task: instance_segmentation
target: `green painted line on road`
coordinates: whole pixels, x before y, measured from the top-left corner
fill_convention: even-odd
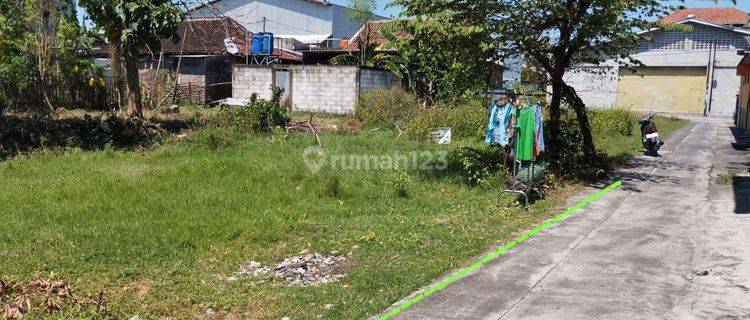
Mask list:
[[[379,318],[379,320],[387,320],[395,316],[417,303],[463,278],[473,271],[497,258],[528,239],[573,215],[579,210],[606,195],[622,185],[622,180],[618,181],[601,190],[584,200],[569,208],[564,212],[544,222],[538,226],[516,238],[514,240],[470,265],[460,270],[421,293],[399,305],[389,312]]]

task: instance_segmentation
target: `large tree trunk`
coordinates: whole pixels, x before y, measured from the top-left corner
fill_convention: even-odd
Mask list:
[[[117,104],[117,110],[122,107],[123,103],[123,98],[125,95],[122,85],[123,81],[122,62],[122,49],[120,43],[112,42],[109,47],[110,64],[110,68],[113,81],[116,92]]]
[[[596,152],[590,125],[585,104],[576,92],[574,88],[564,83],[563,91],[566,98],[574,109],[583,139],[583,148],[584,154],[588,157],[592,157],[596,155]]]
[[[127,116],[131,118],[142,118],[143,116],[141,92],[138,69],[138,59],[135,53],[130,50],[126,50],[125,55],[126,75],[128,91],[127,112]]]
[[[561,105],[562,101],[564,84],[563,80],[564,70],[559,71],[551,75],[551,79],[552,95],[549,108],[550,112],[550,117],[548,121],[547,146],[547,151],[553,158],[557,158],[561,151],[562,144],[561,137],[561,124],[560,120],[561,116]]]
[[[37,93],[50,115],[54,113],[54,108],[51,102],[49,95],[48,78],[54,39],[56,32],[51,10],[52,4],[48,1],[42,1],[38,4],[39,12],[40,31],[38,37],[37,60],[38,67],[37,78]]]

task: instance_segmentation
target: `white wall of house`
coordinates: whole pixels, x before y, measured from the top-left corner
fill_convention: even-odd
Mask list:
[[[742,57],[737,54],[737,50],[750,48],[750,36],[731,31],[697,24],[689,23],[694,28],[692,32],[664,31],[658,30],[651,33],[654,42],[642,44],[640,51],[634,57],[648,67],[708,67],[711,54],[711,45],[714,41],[717,47],[714,65],[714,85],[710,113],[716,115],[731,115],[735,112],[736,95],[740,85],[740,77],[736,76],[734,70]],[[616,62],[611,60],[599,65],[580,64],[566,73],[566,81],[574,87],[588,106],[598,108],[608,108],[617,107],[617,92],[618,76],[620,65]],[[607,68],[607,72],[602,75],[601,68]]]
[[[283,65],[261,66],[235,65],[233,69],[233,98],[248,98],[255,92],[259,98],[268,99],[271,95],[270,87],[275,81],[275,73],[279,70],[289,71],[291,79],[291,102],[295,111],[319,112],[338,114],[353,113],[360,93],[379,88],[398,85],[400,82],[398,78],[390,72],[345,66],[307,65]]]
[[[326,5],[303,0],[220,0],[200,8],[196,12],[196,16],[214,17],[216,10],[237,21],[249,31],[254,33],[263,32],[263,18],[267,18],[265,31],[280,35],[331,35],[335,38],[351,38],[362,25],[350,20],[347,14],[347,8],[342,6],[332,4]],[[375,17],[376,20],[383,17]]]

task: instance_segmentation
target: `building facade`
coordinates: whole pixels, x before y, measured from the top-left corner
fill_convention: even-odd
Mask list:
[[[606,108],[621,107],[644,112],[695,113],[725,116],[733,115],[736,109],[740,78],[736,73],[736,68],[741,58],[735,52],[750,48],[750,30],[737,26],[741,20],[747,21],[748,16],[734,18],[722,24],[702,20],[697,16],[683,11],[674,14],[679,16],[687,14],[685,20],[671,22],[677,18],[670,16],[664,19],[670,24],[683,25],[679,28],[657,29],[642,32],[643,37],[652,41],[644,41],[634,58],[644,64],[635,71],[613,60],[598,65],[586,64],[579,65],[566,72],[566,81],[575,88],[589,107]],[[711,11],[702,10],[706,17]]]
[[[333,4],[326,0],[215,0],[194,9],[194,16],[214,17],[220,14],[232,18],[241,24],[249,31],[254,33],[265,32],[273,33],[278,38],[298,38],[303,40],[307,38],[315,40],[329,38],[350,38],[359,30],[362,25],[351,20],[347,13],[348,7]],[[385,19],[375,15],[374,20]]]

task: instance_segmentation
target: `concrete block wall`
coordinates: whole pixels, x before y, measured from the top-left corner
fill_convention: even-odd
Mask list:
[[[360,69],[360,93],[381,88],[385,88],[393,86],[398,86],[400,83],[400,79],[394,74],[390,72],[386,71],[371,69]]]
[[[401,80],[390,72],[346,66],[301,65],[246,66],[238,65],[233,68],[233,98],[248,98],[253,93],[258,93],[259,98],[269,99],[271,94],[270,86],[274,81],[274,70],[287,70],[291,72],[291,86],[293,111],[320,112],[338,114],[353,113],[360,93],[369,90],[399,84]]]
[[[270,88],[271,84],[273,84],[273,69],[266,67],[262,67],[242,65],[235,65],[233,68],[232,91],[232,97],[237,98],[249,98],[253,93],[257,93],[259,98],[264,99],[270,99],[272,94]]]
[[[292,97],[293,109],[299,111],[321,112],[338,114],[353,113],[358,98],[357,75],[358,68],[354,67],[332,66],[317,66],[305,65],[292,67]]]

